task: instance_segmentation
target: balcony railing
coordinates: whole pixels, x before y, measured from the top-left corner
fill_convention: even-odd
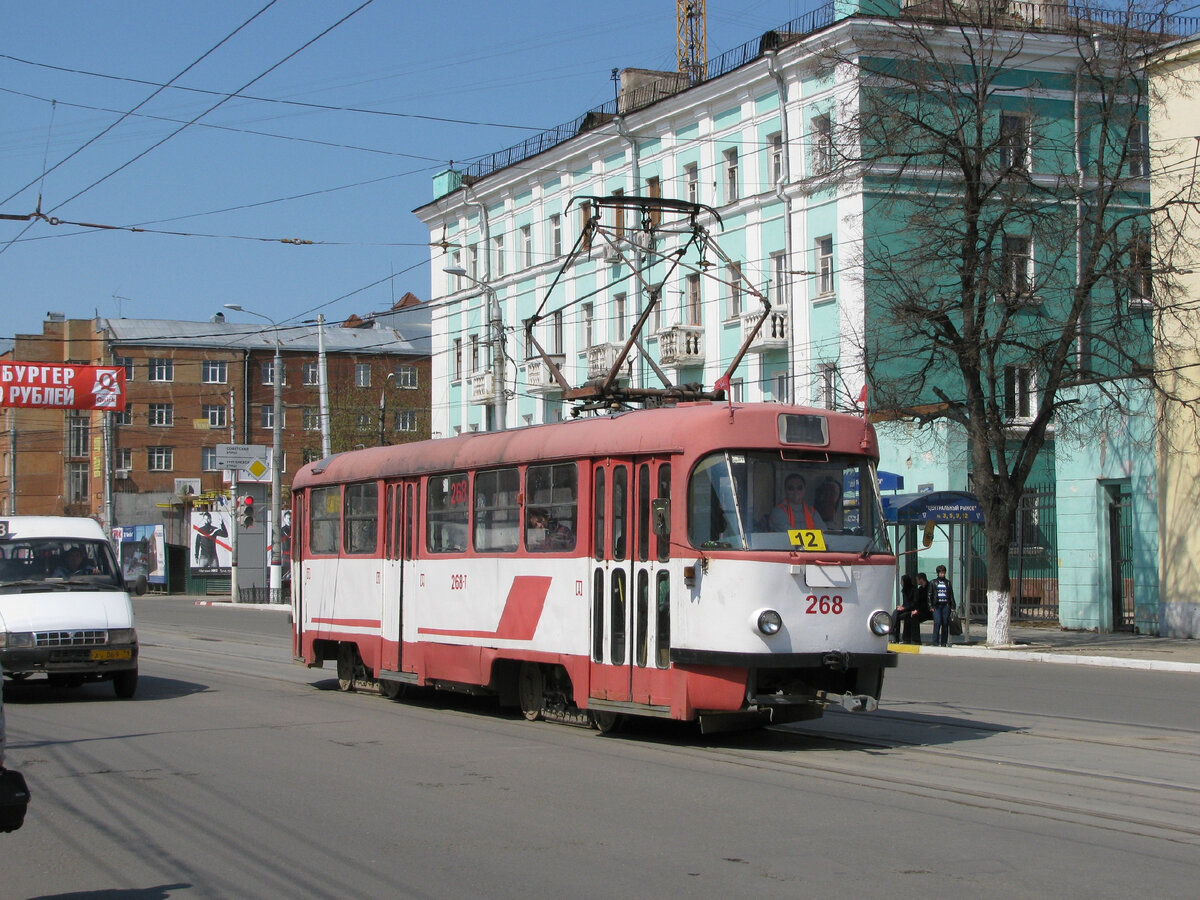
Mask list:
[[[561,385],[555,380],[550,368],[542,358],[538,357],[527,359],[525,363],[526,379],[526,388],[530,393],[543,394],[562,391]],[[557,367],[561,370],[565,362],[565,356],[551,354],[550,358]]]
[[[604,343],[587,347],[587,370],[589,379],[598,378],[607,374],[620,355],[623,345],[615,343]]]
[[[494,373],[489,370],[472,373],[468,378],[468,383],[470,391],[470,402],[477,404],[492,403],[496,398],[496,390]]]
[[[749,347],[749,351],[761,353],[787,348],[789,339],[789,326],[787,310],[779,307],[771,308],[770,313],[755,336]],[[741,325],[743,341],[763,315],[760,309],[741,313]]]
[[[671,366],[684,366],[702,363],[704,359],[704,330],[702,326],[688,325],[675,325],[657,333],[660,364]]]

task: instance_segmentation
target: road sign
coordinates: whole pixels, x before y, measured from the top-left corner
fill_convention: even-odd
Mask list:
[[[260,469],[267,465],[269,449],[266,445],[216,444],[215,465],[218,469],[240,470],[249,470],[256,461],[260,465],[256,467]]]

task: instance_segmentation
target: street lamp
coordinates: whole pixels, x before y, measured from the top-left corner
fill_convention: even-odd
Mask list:
[[[490,323],[492,332],[493,354],[493,369],[495,396],[495,415],[498,430],[506,429],[506,374],[503,319],[498,295],[494,288],[486,282],[472,276],[463,267],[448,267],[443,270],[450,275],[465,278],[482,289],[488,298]]]
[[[273,420],[271,514],[272,532],[269,576],[270,600],[279,601],[282,587],[281,566],[282,523],[281,510],[282,428],[282,360],[278,324],[268,316],[246,309],[238,304],[224,304],[225,308],[245,313],[271,322],[275,346],[272,377],[273,381]]]

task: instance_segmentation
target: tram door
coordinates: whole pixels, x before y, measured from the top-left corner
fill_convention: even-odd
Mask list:
[[[405,584],[410,584],[415,548],[416,519],[416,499],[419,495],[414,482],[398,482],[388,484],[386,493],[381,611],[381,667],[399,672],[402,659]]]
[[[661,658],[656,649],[669,639],[669,619],[664,619],[658,597],[665,586],[659,583],[667,571],[658,564],[657,542],[652,532],[651,499],[667,491],[659,482],[664,473],[669,480],[669,464],[649,459],[609,461],[594,466],[593,478],[592,675],[592,696],[615,701],[651,702],[652,674]]]

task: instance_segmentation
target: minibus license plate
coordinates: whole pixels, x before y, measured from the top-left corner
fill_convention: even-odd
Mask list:
[[[91,660],[121,660],[128,659],[132,656],[130,649],[99,649],[91,651]]]

